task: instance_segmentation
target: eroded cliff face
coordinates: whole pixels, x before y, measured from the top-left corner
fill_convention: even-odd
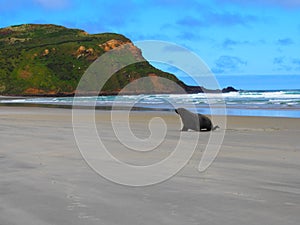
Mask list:
[[[112,50],[120,51],[125,49],[126,47],[126,50],[130,51],[130,52],[134,58],[140,61],[145,59],[143,58],[141,50],[134,45],[131,41],[126,41],[120,40],[112,39],[98,45],[104,52],[108,52]],[[97,53],[94,48],[88,48],[85,46],[81,45],[79,47],[74,55],[75,55],[78,60],[81,57],[89,57],[89,59],[93,61],[98,57],[101,55]]]
[[[100,47],[106,52],[121,46],[125,44],[132,43],[128,41],[124,41],[113,39],[111,40],[110,40],[102,44],[99,44],[99,48]]]
[[[141,50],[134,45],[131,41],[125,41],[113,39],[110,40],[104,43],[99,45],[105,52],[107,52],[114,49],[114,50],[119,49],[121,49],[120,50],[125,48],[130,51],[133,56],[137,59],[141,60],[145,60],[142,55],[142,54]]]

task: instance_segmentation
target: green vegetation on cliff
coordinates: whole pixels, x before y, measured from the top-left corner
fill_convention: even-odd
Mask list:
[[[138,59],[142,57],[140,50],[133,45],[129,39],[121,35],[112,33],[95,34],[91,35],[82,30],[74,29],[69,29],[61,26],[51,25],[26,24],[4,28],[0,29],[0,95],[60,95],[73,94],[81,77],[89,66],[100,56],[111,49],[117,48],[128,43],[131,47],[132,56]],[[124,68],[113,75],[103,88],[103,93],[116,93],[132,81],[138,78],[148,76],[154,77],[157,76],[169,79],[183,86],[185,85],[173,75],[159,70],[150,65],[147,61],[133,64]],[[159,91],[164,92],[170,92],[175,91],[168,87],[158,84]],[[142,91],[142,87],[137,92]],[[153,84],[155,85],[155,78]]]

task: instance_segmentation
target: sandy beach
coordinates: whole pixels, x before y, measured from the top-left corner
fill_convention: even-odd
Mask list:
[[[213,224],[243,225],[247,224],[297,225],[300,220],[300,119],[263,117],[227,117],[227,127],[220,127],[226,131],[223,143],[217,158],[205,172],[200,173],[197,168],[210,133],[200,133],[199,143],[192,158],[184,169],[167,181],[147,187],[131,187],[115,184],[103,178],[90,168],[81,155],[73,133],[71,109],[28,107],[12,107],[0,106],[0,224],[7,225],[32,224],[44,225],[79,224],[131,225],[136,224],[170,224],[174,225]],[[181,125],[179,118],[174,112],[134,112],[130,118],[136,133],[142,138],[148,135],[146,120],[155,116],[163,117],[170,125],[164,145],[166,152],[155,153],[145,159],[143,154],[123,153],[116,147],[114,134],[110,126],[110,117],[108,111],[96,110],[96,120],[98,132],[111,147],[115,155],[125,161],[145,164],[161,160],[175,146]],[[187,132],[192,137],[196,132]]]

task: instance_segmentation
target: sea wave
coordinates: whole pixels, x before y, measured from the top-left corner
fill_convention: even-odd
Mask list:
[[[172,110],[176,106],[185,107],[190,109],[195,108],[200,112],[206,111],[205,112],[209,113],[208,109],[211,107],[221,107],[225,106],[229,109],[252,110],[250,109],[263,110],[281,110],[282,112],[285,110],[294,110],[293,117],[300,117],[300,90],[277,90],[273,91],[244,91],[224,93],[213,93],[183,94],[174,94],[140,95],[98,96],[77,97],[75,98],[70,97],[40,98],[4,99],[0,99],[0,103],[5,104],[45,104],[49,105],[66,106],[78,105],[83,106],[107,106],[128,107],[133,106],[148,109],[165,109]],[[290,117],[288,112],[288,117]]]

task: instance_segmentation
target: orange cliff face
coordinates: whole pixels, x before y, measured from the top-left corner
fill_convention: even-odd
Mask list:
[[[141,50],[135,46],[132,42],[113,39],[110,40],[104,43],[98,45],[104,52],[108,52],[108,51],[116,49],[120,49],[120,50],[125,48],[130,51],[130,52],[134,57],[136,59],[139,61],[145,61],[145,59],[143,58]],[[84,57],[90,60],[91,61],[95,61],[99,56],[93,48],[87,48],[86,46],[80,45],[74,55],[77,59]]]
[[[99,45],[99,47],[100,47],[106,52],[116,48],[120,46],[131,42],[127,41],[129,42],[127,42],[114,39],[112,39],[104,43]]]
[[[113,39],[110,40],[104,43],[99,45],[105,52],[107,52],[113,49],[119,48],[121,49],[126,47],[127,48],[128,48],[135,58],[141,60],[146,60],[142,57],[142,53],[140,49],[136,47],[133,43],[129,41],[125,41]]]

